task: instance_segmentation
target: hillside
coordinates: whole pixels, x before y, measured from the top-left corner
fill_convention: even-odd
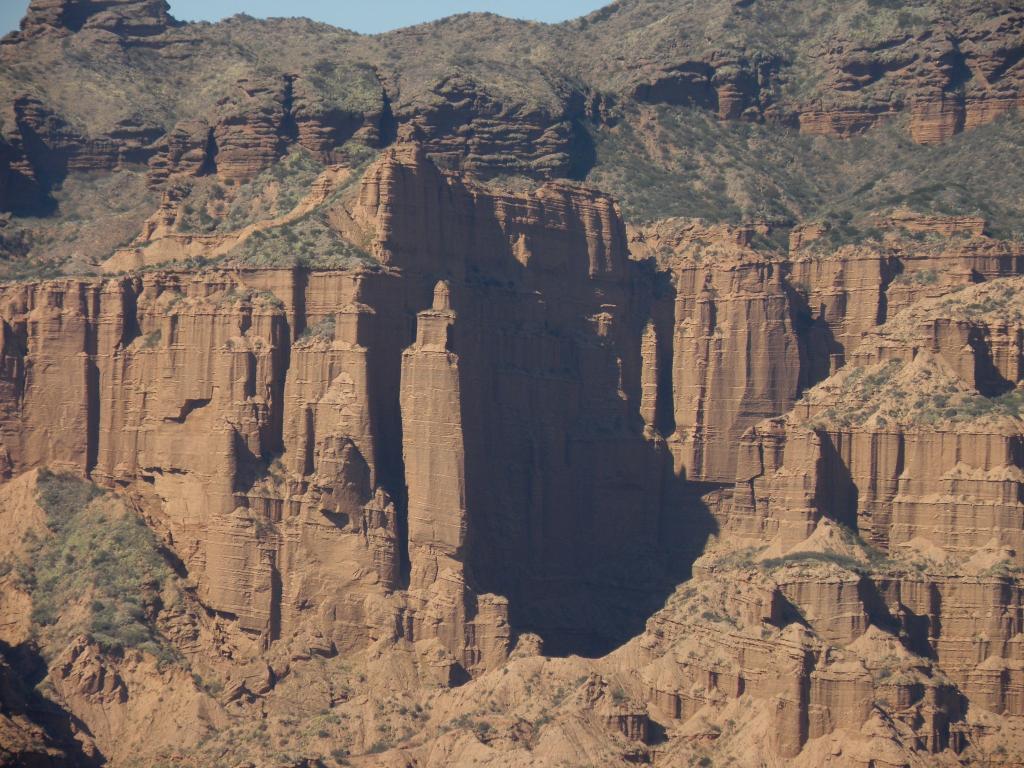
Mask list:
[[[0,40],[0,766],[389,766],[396,768],[459,766],[1011,766],[1024,764],[1024,9],[1007,1],[621,0],[585,17],[553,26],[472,13],[371,37],[296,18],[180,24],[162,0],[33,0],[20,30]]]

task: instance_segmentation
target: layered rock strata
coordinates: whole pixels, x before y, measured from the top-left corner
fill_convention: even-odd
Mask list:
[[[657,26],[645,11],[631,7],[586,23],[549,29],[534,61],[507,78],[494,73],[508,61],[468,59],[459,66],[422,68],[416,63],[432,56],[431,35],[401,31],[379,43],[342,34],[313,48],[340,46],[339,62],[327,57],[298,62],[276,52],[261,69],[252,66],[250,50],[225,60],[220,32],[174,21],[164,0],[32,0],[20,32],[6,37],[2,52],[13,63],[26,56],[55,56],[59,46],[97,45],[137,75],[161,80],[158,90],[174,103],[154,103],[146,93],[147,110],[106,110],[118,118],[98,117],[66,95],[47,97],[55,85],[39,72],[4,83],[5,122],[0,141],[0,207],[40,211],[68,169],[102,170],[124,162],[149,164],[154,187],[212,172],[231,184],[250,179],[297,144],[327,162],[341,162],[355,145],[378,147],[392,142],[400,125],[416,131],[432,160],[480,176],[518,174],[538,179],[581,178],[595,163],[592,128],[615,123],[652,104],[705,108],[721,118],[782,123],[809,133],[845,138],[905,114],[913,141],[924,144],[942,143],[960,132],[1018,112],[1021,105],[1020,10],[1013,8],[966,8],[947,13],[924,10],[883,15],[877,34],[867,34],[865,22],[832,28],[805,8],[796,11],[813,39],[796,55],[779,44],[780,17],[745,5],[709,13],[676,8]],[[217,77],[200,76],[185,85],[164,75],[202,46],[217,52]],[[644,43],[620,55],[605,52],[584,29],[613,40],[622,38],[621,23],[639,15]],[[510,35],[519,42],[530,29],[479,18],[477,35]],[[721,28],[738,30],[719,46],[703,43],[722,33]],[[285,24],[283,49],[299,43]],[[246,38],[256,20],[235,20]],[[688,41],[673,40],[667,30],[678,26]],[[839,16],[864,13],[853,1]],[[453,24],[452,41],[466,31]],[[695,21],[707,27],[696,35]]]
[[[866,622],[899,624],[909,647],[934,659],[970,699],[995,712],[1019,714],[1019,577],[1024,509],[1021,421],[1018,412],[1020,376],[1020,278],[996,280],[915,303],[864,338],[848,366],[807,393],[789,415],[761,423],[743,437],[732,512],[724,520],[731,535],[753,541],[771,539],[781,552],[794,552],[826,519],[846,525],[877,550],[880,560],[865,577],[851,582],[855,622],[846,633],[848,643],[862,634]],[[813,597],[786,592],[803,611],[812,610],[821,590],[812,590]],[[838,593],[826,601],[835,610],[849,601]],[[843,626],[836,614],[831,625]],[[886,564],[886,557],[904,565]]]
[[[567,183],[551,184],[526,197],[485,193],[437,170],[416,147],[393,149],[368,173],[352,212],[354,226],[365,228],[383,268],[321,273],[292,270],[173,272],[9,286],[0,305],[4,323],[3,465],[9,477],[40,464],[75,472],[159,501],[158,525],[196,583],[201,601],[268,645],[312,622],[339,649],[379,638],[412,642],[429,656],[432,641],[445,651],[450,669],[474,672],[500,664],[511,644],[507,599],[520,598],[518,622],[570,647],[605,642],[622,630],[589,609],[589,599],[605,600],[624,617],[637,616],[628,564],[641,552],[657,551],[668,457],[659,435],[634,416],[644,396],[661,398],[647,371],[659,358],[645,338],[650,298],[633,297],[622,220],[610,199]],[[578,529],[591,531],[585,544],[568,553],[558,542]],[[640,582],[657,585],[668,567],[658,556]],[[625,509],[636,510],[625,540],[611,522]],[[581,493],[589,499],[578,520],[564,513]],[[555,596],[547,588],[554,579],[573,585]],[[533,476],[522,484],[507,469]]]

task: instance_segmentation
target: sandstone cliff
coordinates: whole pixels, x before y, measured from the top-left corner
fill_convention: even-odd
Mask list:
[[[752,232],[674,221],[628,234],[612,200],[563,181],[523,194],[495,193],[437,169],[418,145],[408,142],[385,152],[341,205],[346,236],[361,238],[380,265],[331,272],[233,267],[8,285],[3,291],[4,469],[11,479],[43,464],[123,489],[193,585],[184,614],[168,614],[161,631],[198,652],[218,633],[233,638],[209,669],[232,686],[217,706],[198,688],[194,721],[221,730],[220,705],[271,697],[283,672],[261,671],[260,655],[288,653],[302,668],[309,654],[368,653],[387,669],[400,657],[404,685],[452,685],[494,674],[541,635],[549,653],[609,651],[639,629],[714,529],[732,546],[772,539],[753,573],[743,560],[712,558],[647,624],[646,632],[593,668],[615,676],[646,709],[609,703],[597,737],[649,742],[651,722],[688,730],[697,716],[742,700],[758,718],[762,701],[778,701],[776,720],[763,722],[775,753],[811,761],[825,738],[850,739],[870,752],[883,740],[897,753],[963,751],[991,731],[965,715],[964,696],[998,716],[1018,714],[1016,626],[996,620],[980,651],[956,618],[980,603],[1005,612],[1018,602],[1014,578],[976,567],[977,577],[952,577],[952,561],[1020,552],[1019,421],[1008,410],[1021,370],[1016,278],[1000,278],[1006,244],[975,233],[945,259],[992,279],[972,288],[936,283],[936,298],[912,303],[885,322],[877,307],[911,300],[885,272],[930,270],[927,253],[896,237],[875,260],[874,303],[838,301],[812,319],[800,314],[872,249],[788,255],[756,250]],[[106,755],[134,719],[110,719],[132,698],[118,690],[146,686],[146,658],[112,660],[78,641],[54,684],[63,703],[87,723],[91,747]],[[859,344],[845,358],[821,349],[815,327]],[[837,545],[825,522],[846,524],[867,542]],[[910,559],[914,566],[876,565],[867,546]],[[679,612],[701,615],[708,634],[675,628]],[[915,556],[942,551],[937,571],[919,571]],[[881,691],[893,702],[878,710],[853,704]],[[877,711],[897,711],[908,726],[879,726]],[[840,371],[799,398],[801,385],[833,367]],[[748,627],[759,640],[722,639],[721,631]],[[681,642],[701,663],[671,662]],[[804,550],[824,571],[794,569]],[[905,647],[884,633],[902,621]],[[905,670],[894,672],[887,658],[906,652]],[[75,672],[81,658],[98,670]]]
[[[1004,3],[706,3],[623,0],[584,18],[552,26],[471,14],[371,38],[298,19],[181,25],[158,0],[33,0],[21,29],[0,43],[0,625],[0,764],[242,766],[819,766],[1018,765],[1023,762],[1024,338],[1020,98],[1020,9]]]

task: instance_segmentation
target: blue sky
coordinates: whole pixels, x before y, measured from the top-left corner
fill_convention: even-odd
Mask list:
[[[216,20],[242,12],[258,17],[275,16],[305,16],[357,31],[370,33],[383,31],[469,11],[492,11],[506,16],[556,22],[582,15],[605,5],[612,0],[470,0],[379,0],[373,3],[361,0],[223,0],[169,0],[172,14],[181,20]],[[29,0],[0,0],[0,34],[16,29]]]

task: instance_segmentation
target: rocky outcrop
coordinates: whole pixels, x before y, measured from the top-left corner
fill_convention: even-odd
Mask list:
[[[355,214],[375,236],[372,253],[380,263],[414,273],[449,272],[460,278],[481,281],[488,278],[545,285],[563,279],[567,289],[576,293],[593,291],[591,281],[612,282],[626,278],[628,261],[624,226],[614,201],[606,195],[569,182],[551,182],[524,196],[490,193],[466,183],[458,176],[441,173],[428,159],[426,150],[418,143],[409,142],[388,150],[364,179]],[[479,219],[475,226],[463,229],[460,225],[473,211]],[[544,238],[560,247],[538,248],[536,243]]]
[[[670,310],[665,292],[654,304],[645,365],[646,422],[669,439],[677,470],[692,480],[729,483],[735,476],[741,435],[762,418],[787,411],[803,391],[857,358],[859,347],[869,334],[925,294],[939,296],[975,282],[1019,274],[1023,264],[1019,243],[988,237],[982,218],[929,216],[899,210],[878,219],[879,239],[848,245],[832,245],[829,224],[812,223],[793,231],[789,253],[754,247],[755,229],[748,227],[711,226],[691,220],[669,220],[631,230],[628,238],[634,260],[651,259],[672,283],[674,308]],[[1001,361],[1012,357],[1009,339],[995,342]],[[968,329],[941,344],[973,343]]]
[[[371,39],[298,20],[177,26],[159,1],[35,1],[22,31],[0,46],[13,74],[1,76],[0,206],[26,213],[64,205],[51,241],[5,216],[0,244],[20,257],[25,237],[77,247],[75,184],[96,173],[128,175],[163,199],[134,239],[105,260],[76,254],[65,277],[0,285],[0,641],[18,647],[0,658],[0,746],[18,760],[203,765],[665,765],[774,763],[801,766],[1016,764],[1024,694],[1021,560],[1024,556],[1024,315],[1021,243],[994,237],[981,216],[837,209],[778,234],[805,210],[827,211],[846,182],[819,178],[812,190],[769,176],[811,146],[838,169],[849,147],[792,136],[773,150],[768,127],[723,130],[686,107],[843,138],[904,115],[916,142],[941,143],[1018,105],[1019,21],[1014,10],[876,8],[868,26],[859,0],[836,11],[795,4],[783,30],[767,4],[616,3],[584,20],[551,27],[470,16]],[[116,573],[70,585],[67,605],[46,605],[47,567],[78,579],[87,549],[60,506],[77,482],[95,543],[143,531],[147,582],[125,591]],[[669,218],[627,228],[615,199],[579,182],[594,167],[614,184],[639,178],[657,195],[705,196],[710,215],[744,225]],[[947,199],[888,175],[864,194],[945,210]],[[41,73],[47,66],[82,77],[82,93],[126,96],[88,110]],[[120,79],[98,89],[100,45],[120,74],[152,76],[152,94]],[[747,169],[716,161],[762,153],[772,189],[747,186]],[[43,469],[98,483],[119,509],[92,502],[97,489]],[[118,591],[143,594],[112,623]],[[467,41],[468,54],[437,62],[451,40]],[[961,209],[975,203],[973,188],[948,192]],[[483,56],[480,29],[501,35]]]
[[[280,159],[296,144],[326,164],[350,164],[351,157],[342,147],[352,140],[363,146],[379,146],[384,140],[382,123],[386,102],[380,84],[373,78],[361,87],[377,90],[377,99],[363,111],[330,106],[326,95],[295,74],[277,78],[240,78],[208,115],[178,121],[169,130],[136,117],[122,119],[112,129],[93,136],[74,126],[34,95],[17,96],[11,107],[13,119],[0,142],[0,208],[23,213],[45,209],[46,196],[71,173],[105,172],[148,165],[148,183],[170,195],[181,194],[180,186],[196,177],[213,175],[226,184],[246,183]]]
[[[399,126],[414,132],[436,164],[482,177],[514,174],[535,179],[584,178],[597,161],[593,130],[644,114],[651,105],[696,106],[722,118],[781,123],[814,134],[848,137],[898,115],[908,115],[910,135],[919,143],[935,143],[1018,110],[1021,103],[1019,32],[1022,22],[1018,10],[963,9],[953,13],[884,14],[881,32],[868,34],[859,22],[831,30],[804,7],[791,24],[808,26],[809,43],[797,53],[771,43],[784,33],[775,14],[739,5],[724,19],[677,9],[663,11],[663,22],[623,56],[607,56],[600,39],[625,39],[615,25],[638,9],[600,18],[598,23],[547,30],[537,55],[508,79],[493,74],[509,58],[478,61],[471,56],[458,66],[434,66],[430,35],[404,31],[374,44],[346,34],[319,40],[308,59],[292,60],[282,51],[255,71],[248,49],[222,61],[221,33],[173,21],[165,0],[35,0],[28,9],[23,30],[5,39],[5,56],[16,63],[21,56],[56,57],[59,45],[86,46],[86,38],[112,48],[86,69],[101,88],[104,66],[134,48],[144,52],[137,63],[119,63],[139,76],[161,79],[160,87],[124,100],[139,106],[108,122],[113,107],[96,114],[40,72],[5,81],[2,99],[18,119],[6,120],[0,147],[0,204],[6,210],[41,210],[62,173],[106,169],[126,163],[150,163],[153,186],[215,172],[229,183],[249,180],[297,144],[328,164],[347,162],[360,146],[379,147],[392,143]],[[220,68],[215,76],[189,71],[180,82],[162,78],[205,45]],[[486,34],[529,34],[520,28],[482,19],[478,40]],[[255,20],[235,20],[248,30],[235,41],[249,40]],[[664,39],[677,26],[682,40]],[[708,25],[698,35],[694,22]],[[285,52],[298,43],[280,43]]]
[[[1018,278],[968,288],[943,299],[922,301],[899,314],[873,334],[866,334],[850,365],[806,395],[789,417],[761,424],[743,438],[736,509],[770,535],[787,530],[783,539],[791,544],[807,536],[821,514],[841,521],[860,531],[872,544],[887,549],[922,537],[951,551],[970,552],[993,537],[1020,552],[1019,527],[1013,522],[1021,512],[1018,483],[1020,424],[1012,407],[998,398],[1020,383],[1020,335],[1014,307]],[[786,510],[780,518],[768,510]]]
[[[770,110],[774,95],[778,88],[781,57],[759,55],[753,59],[741,52],[725,50],[711,51],[704,59],[675,63],[659,71],[649,65],[634,75],[638,82],[633,86],[632,97],[642,103],[656,103],[698,107],[711,110],[722,120],[738,119],[763,120],[766,110]]]
[[[788,416],[761,423],[743,437],[733,507],[724,524],[735,536],[753,541],[771,539],[787,559],[799,559],[802,545],[826,520],[839,521],[887,556],[864,570],[868,575],[834,583],[833,595],[819,583],[782,585],[783,590],[805,618],[828,617],[820,632],[834,642],[857,643],[867,624],[899,623],[911,649],[935,659],[966,695],[992,712],[1018,714],[1019,629],[1014,618],[1021,591],[1016,569],[1024,542],[1021,533],[1024,468],[1021,463],[1022,424],[1016,410],[1020,377],[1019,278],[1003,278],[914,304],[865,337],[847,367],[807,393]],[[992,626],[986,630],[964,616],[992,616]]]
[[[940,144],[963,130],[981,125],[1018,108],[1021,97],[1015,37],[1019,34],[1023,17],[1014,9],[988,15],[979,8],[977,13],[952,23],[940,19],[927,34],[917,36],[905,33],[864,44],[846,40],[833,40],[824,53],[829,69],[826,84],[828,107],[799,113],[801,131],[843,137],[862,132],[881,120],[899,113],[909,113],[909,132],[914,141],[921,144]]]
[[[806,346],[804,386],[812,384],[835,372],[854,357],[863,336],[925,295],[938,296],[976,282],[1020,274],[1024,268],[1024,255],[1018,242],[993,238],[986,234],[984,220],[978,217],[944,217],[898,210],[876,220],[883,235],[879,241],[830,247],[827,237],[829,229],[799,231],[787,264],[788,281],[794,290],[794,309]]]
[[[4,645],[4,653],[0,655],[0,766],[15,768],[19,766],[39,766],[43,768],[53,766],[86,764],[86,760],[75,744],[64,743],[53,736],[39,720],[41,707],[37,697],[19,673],[19,666],[24,667],[24,660],[7,657],[8,646]]]
[[[845,139],[865,133],[885,119],[893,116],[895,111],[888,105],[865,108],[810,109],[799,113],[798,120],[800,131],[804,134],[826,136],[841,139]]]
[[[466,74],[455,74],[446,77],[431,88],[429,98],[398,111],[396,118],[412,128],[430,158],[442,167],[460,169],[483,178],[503,173],[516,173],[543,179],[570,176],[574,170],[576,133],[583,129],[573,123],[570,115],[554,113],[544,107],[505,101],[489,93],[487,88]]]
[[[109,171],[127,164],[145,162],[155,151],[151,146],[163,131],[157,126],[149,125],[142,121],[129,119],[122,121],[109,133],[95,137],[85,136],[48,108],[37,97],[26,95],[18,98],[13,102],[14,131],[5,143],[8,148],[4,162],[8,176],[6,185],[9,208],[18,209],[31,206],[32,198],[58,183],[70,172]],[[14,195],[28,194],[27,200],[15,199]]]
[[[323,94],[306,79],[292,74],[285,74],[280,79],[246,78],[237,81],[229,94],[218,103],[216,112],[201,119],[181,121],[157,142],[149,161],[151,185],[159,186],[168,180],[215,174],[226,183],[240,183],[250,180],[282,157],[290,146],[297,144],[325,163],[338,163],[348,159],[341,147],[352,138],[365,145],[378,146],[382,140],[380,124],[385,107],[384,94],[379,83],[369,82],[361,86],[378,91],[377,104],[363,112],[331,106]]]
[[[829,605],[829,585],[836,585],[833,596],[843,595],[843,584],[857,584],[858,576],[833,566],[813,564],[798,573],[793,567],[768,573],[758,569],[738,570],[723,561],[696,575],[692,584],[676,593],[648,623],[645,634],[610,658],[638,665],[652,717],[674,729],[701,730],[722,742],[720,755],[745,748],[730,742],[753,738],[773,753],[795,764],[814,764],[810,752],[817,740],[833,735],[849,750],[861,734],[868,739],[891,740],[904,755],[915,748],[934,753],[961,750],[964,712],[959,694],[926,659],[907,653],[896,637],[869,625],[857,598]],[[819,585],[808,592],[820,598],[824,614],[800,590],[800,575]],[[749,721],[740,701],[756,701],[765,716]],[[882,704],[893,716],[882,733],[875,732]],[[852,624],[836,620],[852,607],[862,618]],[[794,621],[794,605],[804,614],[804,622]],[[843,625],[860,631],[844,633]]]
[[[216,150],[216,158],[210,158],[219,176],[227,181],[248,179],[269,166],[280,157],[287,142],[297,137],[298,130],[291,112],[293,93],[293,82],[287,77],[279,81],[242,80],[238,82],[235,97],[221,108],[223,115],[211,129],[212,142]]]
[[[785,14],[744,4],[725,7],[680,9],[672,24],[653,20],[637,7],[605,18],[609,27],[626,24],[642,25],[647,44],[617,52],[626,71],[620,74],[615,66],[602,62],[621,79],[625,100],[646,103],[694,106],[716,113],[719,118],[779,122],[808,134],[847,139],[906,114],[910,138],[919,144],[937,144],[1018,109],[1021,102],[1019,31],[1022,23],[1019,9],[975,6],[952,15],[921,8],[902,14],[851,5],[831,15],[816,15],[810,8],[794,8]],[[800,27],[804,47],[798,53],[763,34],[767,28],[781,33],[782,26]],[[689,27],[695,17],[701,18],[695,28]]]
[[[445,648],[466,649],[455,655],[464,669],[472,671],[495,666],[507,658],[511,639],[507,619],[507,600],[488,594],[475,599],[481,622],[477,628],[468,612],[465,568],[470,520],[467,497],[467,465],[460,385],[460,358],[452,352],[451,333],[457,316],[452,310],[448,283],[440,282],[435,288],[432,308],[417,314],[417,340],[403,353],[401,399],[404,461],[408,493],[408,549],[410,564],[410,597],[420,603],[412,629],[413,637],[424,640],[439,639]]]
[[[610,642],[621,630],[587,606],[602,599],[626,616],[638,617],[630,559],[650,550],[667,553],[658,542],[667,454],[661,440],[633,416],[643,396],[645,304],[631,295],[624,226],[611,199],[560,181],[523,196],[491,194],[438,171],[415,146],[390,150],[367,175],[352,211],[353,226],[367,230],[383,268],[324,273],[290,270],[171,272],[9,286],[3,296],[5,399],[2,428],[8,473],[44,464],[132,488],[195,581],[201,601],[268,645],[313,624],[337,648],[355,648],[375,639],[413,643],[433,667],[449,665],[445,680],[495,667],[507,656],[511,640],[508,601],[525,594],[518,622],[570,647]],[[582,527],[592,532],[587,546],[567,553],[561,538]],[[659,555],[641,579],[657,585],[669,565]],[[623,508],[637,510],[625,538],[613,521]],[[582,494],[591,501],[577,508],[585,520],[567,516],[567,499]],[[533,485],[516,481],[498,466],[534,475]],[[546,586],[556,579],[574,585],[555,596]],[[450,660],[437,661],[435,644]]]
[[[152,162],[154,185],[176,174],[218,170],[225,180],[248,179],[281,155],[281,147],[298,144],[330,164],[344,161],[349,139],[373,148],[389,144],[399,124],[414,130],[434,162],[485,177],[511,173],[541,179],[583,177],[595,163],[593,137],[585,124],[612,124],[646,105],[697,106],[724,118],[779,122],[809,133],[848,137],[897,115],[909,115],[909,131],[916,142],[935,143],[1018,110],[1021,100],[1019,33],[1022,22],[1019,10],[967,8],[948,15],[920,9],[913,14],[884,14],[877,34],[858,22],[832,29],[805,8],[790,20],[741,5],[721,18],[674,8],[625,55],[608,58],[599,39],[623,37],[615,26],[628,16],[646,13],[632,8],[586,25],[549,30],[535,62],[516,73],[529,83],[525,89],[494,75],[494,62],[477,62],[471,57],[458,66],[424,68],[414,63],[433,56],[427,36],[404,32],[372,45],[345,34],[324,46],[339,46],[339,62],[327,57],[299,63],[282,58],[257,73],[246,56],[223,65],[225,74],[187,82],[215,81],[200,95],[187,96],[195,87],[168,82],[160,92],[174,92],[173,103],[149,104],[112,130],[84,107],[63,96],[44,108],[61,125],[36,130],[43,146],[5,129],[13,158],[0,151],[0,178],[14,174],[4,187],[34,178],[24,164],[39,169],[65,161],[63,143],[74,145],[75,169],[106,168],[114,161]],[[175,23],[164,0],[34,0],[27,11],[23,30],[5,39],[11,59],[17,61],[16,47],[48,47],[68,35],[85,35],[125,51],[133,46],[156,52],[146,74],[172,69],[198,45],[220,51],[217,33]],[[807,25],[810,41],[796,53],[776,44],[781,24]],[[3,97],[9,108],[29,93],[38,98],[52,89],[11,82]],[[496,24],[501,34],[528,34],[525,30]],[[668,30],[679,26],[682,40],[665,39]],[[403,46],[424,52],[404,59]],[[695,21],[707,27],[696,35]]]
[[[673,346],[673,389],[678,461],[688,478],[696,480],[724,481],[734,467],[735,445],[740,435],[762,416],[784,411],[797,396],[799,379],[799,345],[793,329],[780,265],[760,257],[742,258],[726,269],[720,262],[712,272],[695,263],[673,270],[678,276]]]
[[[791,302],[785,279],[784,261],[776,255],[760,253],[751,247],[753,231],[748,228],[710,227],[680,219],[632,232],[630,243],[635,258],[654,258],[675,285],[671,325],[671,348],[660,355],[672,368],[659,387],[670,381],[672,410],[670,446],[677,470],[690,480],[728,482],[735,475],[735,446],[741,434],[763,417],[783,412],[791,406],[800,391],[801,346],[793,324]],[[657,387],[653,394],[657,411]]]
[[[26,37],[50,33],[73,33],[82,30],[101,30],[128,36],[146,36],[159,34],[175,23],[169,12],[170,8],[166,0],[31,0],[21,26],[21,34]]]
[[[226,714],[201,690],[182,668],[160,669],[155,659],[134,652],[121,659],[105,654],[85,637],[78,637],[52,664],[50,678],[58,701],[70,711],[74,711],[88,733],[88,739],[107,759],[124,760],[144,749],[179,744],[183,738],[193,738],[204,730],[226,727]]]

